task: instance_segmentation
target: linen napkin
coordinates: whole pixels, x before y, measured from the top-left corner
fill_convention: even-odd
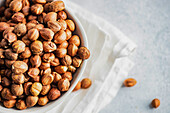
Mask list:
[[[130,71],[134,64],[128,57],[135,49],[137,45],[130,40],[119,30],[115,27],[99,17],[98,17],[91,13],[83,9],[77,5],[71,2],[66,0],[65,2],[67,7],[71,12],[75,14],[81,23],[87,35],[89,47],[91,54],[91,56],[88,62],[82,78],[89,77],[92,81],[92,85],[89,89],[76,91],[77,92],[72,92],[64,101],[63,103],[51,110],[45,113],[97,113],[104,107],[115,97],[125,78],[128,74],[129,70]]]

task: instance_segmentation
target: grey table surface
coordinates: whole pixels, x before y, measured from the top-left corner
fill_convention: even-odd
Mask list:
[[[118,28],[132,40],[138,45],[136,52],[129,58],[134,61],[136,65],[129,74],[129,77],[135,78],[138,82],[136,86],[129,88],[122,87],[115,98],[113,99],[111,103],[104,108],[100,113],[170,113],[170,0],[71,0],[82,7],[99,16],[105,19]],[[161,104],[158,109],[151,109],[149,105],[153,98],[160,98]]]

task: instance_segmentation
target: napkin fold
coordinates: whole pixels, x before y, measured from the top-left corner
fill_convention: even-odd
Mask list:
[[[78,18],[82,25],[87,35],[89,47],[91,53],[91,57],[88,61],[86,68],[83,74],[82,79],[86,77],[90,78],[92,81],[92,85],[89,89],[76,91],[77,92],[72,92],[64,101],[62,104],[47,112],[45,113],[97,113],[104,107],[115,97],[128,73],[134,65],[134,64],[128,57],[135,49],[136,48],[136,44],[134,43],[125,36],[122,32],[112,25],[99,17],[98,17],[91,13],[83,9],[77,5],[69,1],[65,1],[66,3],[67,9],[71,11]]]

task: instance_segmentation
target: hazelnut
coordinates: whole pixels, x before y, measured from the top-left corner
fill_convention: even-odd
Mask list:
[[[53,83],[55,83],[55,84],[60,80],[62,79],[61,75],[56,72],[53,72],[52,74],[54,77]]]
[[[61,27],[61,30],[66,30],[67,28],[67,24],[65,20],[59,19],[61,20],[58,20],[59,23]]]
[[[55,52],[56,54],[55,55],[59,58],[64,58],[62,57],[66,56],[67,52],[67,49],[63,48],[57,48]]]
[[[40,71],[38,68],[29,68],[28,73],[29,76],[33,78],[39,75]]]
[[[68,46],[68,42],[66,41],[63,42],[59,45],[56,47],[61,48],[66,48],[66,50]]]
[[[90,87],[92,83],[90,79],[88,78],[84,78],[81,82],[81,87],[84,89],[86,89]]]
[[[8,45],[10,45],[17,40],[17,37],[14,33],[10,32],[4,35],[4,39],[7,41]]]
[[[66,12],[62,11],[59,11],[57,17],[59,19],[63,19],[63,20],[67,19],[67,15]]]
[[[12,80],[16,83],[19,84],[23,84],[25,79],[25,76],[22,74],[14,74],[13,72],[12,76]]]
[[[68,68],[67,66],[56,66],[54,69],[57,73],[62,74],[66,73]]]
[[[21,23],[17,24],[14,28],[14,33],[18,36],[22,36],[26,34],[27,30],[26,25],[24,24],[19,24]]]
[[[40,68],[42,70],[46,70],[44,69],[50,68],[50,63],[46,62],[48,63],[44,62],[42,62]]]
[[[30,4],[29,0],[22,0],[22,5],[23,7],[28,6],[30,6]]]
[[[151,104],[153,108],[158,108],[160,105],[160,100],[156,98],[153,100],[152,100]]]
[[[46,86],[42,86],[41,95],[45,95],[50,91],[51,87],[50,85],[44,85]]]
[[[60,62],[58,58],[55,58],[54,60],[50,62],[51,67],[52,66],[56,66],[60,65]]]
[[[66,34],[64,30],[60,30],[59,32],[55,34],[54,38],[54,42],[57,44],[60,44],[66,40]]]
[[[55,59],[55,55],[52,53],[45,53],[42,58],[44,62],[50,62],[54,60]]]
[[[5,63],[6,67],[11,68],[12,66],[15,62],[15,60],[11,60],[5,59]]]
[[[9,5],[9,7],[12,11],[17,12],[19,12],[22,8],[22,2],[19,0],[13,0]]]
[[[32,85],[32,82],[28,82],[24,84],[24,91],[26,95],[29,95],[30,93],[30,89]]]
[[[39,31],[35,28],[31,29],[28,31],[28,32],[27,36],[29,40],[34,41],[38,39],[39,37]]]
[[[38,101],[38,104],[42,106],[46,105],[47,104],[49,100],[48,100],[47,96],[43,96],[45,97],[40,97]]]
[[[23,13],[19,12],[15,13],[12,17],[12,21],[16,23],[20,23],[23,22],[23,21],[25,17]]]
[[[51,2],[49,11],[56,12],[61,11],[65,9],[65,6],[63,1],[55,1]]]
[[[15,106],[16,100],[5,100],[4,102],[3,100],[3,105],[7,108],[11,108]]]
[[[20,58],[25,59],[31,57],[31,49],[30,51],[29,47],[26,47],[24,52],[21,53]]]
[[[21,96],[23,93],[23,88],[22,84],[17,85],[19,84],[12,84],[11,87],[11,91],[13,95],[17,96]]]
[[[43,45],[41,41],[36,40],[36,41],[33,42],[30,47],[32,52],[34,53],[32,54],[39,54],[43,52]]]
[[[40,4],[35,4],[31,6],[31,12],[36,15],[40,15],[43,11],[43,6]]]
[[[54,33],[51,29],[47,28],[42,28],[44,29],[40,29],[40,34],[42,38],[48,41],[51,41],[53,39]]]
[[[75,25],[73,21],[71,20],[66,20],[67,26],[69,30],[73,32],[75,29]]]
[[[42,60],[41,62],[41,57],[38,55],[34,55],[36,56],[32,56],[30,59],[30,61],[32,65],[32,67],[38,67],[36,68],[40,67]]]
[[[80,89],[81,87],[81,82],[79,81],[73,90],[74,91],[76,91]]]
[[[26,99],[26,103],[27,107],[31,107],[35,105],[36,105],[36,104],[38,101],[38,96],[28,96]]]
[[[46,3],[44,6],[44,10],[45,12],[49,12],[50,11],[50,7],[51,3]]]
[[[22,41],[27,45],[25,46],[29,46],[31,43],[31,42],[28,38],[26,34],[22,39]]]
[[[28,31],[31,29],[36,27],[36,24],[34,23],[27,23],[26,26]]]
[[[18,100],[16,104],[16,108],[20,110],[23,110],[27,108],[26,104],[24,100]]]
[[[25,46],[26,46],[24,42],[20,40],[15,41],[12,45],[13,51],[17,53],[23,53],[21,52],[25,51]]]
[[[6,49],[5,51],[5,55],[7,59],[12,60],[17,60],[18,58],[18,54],[13,52],[12,49]]]
[[[61,96],[61,95],[60,91],[56,88],[52,88],[49,92],[48,95],[48,99],[53,100],[55,100]]]
[[[66,40],[69,40],[71,38],[72,34],[72,32],[68,29],[65,30],[66,34],[66,38],[67,36]]]
[[[59,22],[57,21],[48,21],[47,24],[48,28],[49,28],[55,33],[59,31],[60,31],[61,27]]]
[[[80,67],[81,63],[82,63],[82,59],[78,58],[79,57],[74,57],[73,60],[73,66],[76,67]]]
[[[58,83],[58,87],[60,91],[65,92],[63,91],[68,91],[69,87],[70,87],[70,83],[68,79],[66,78],[61,79]]]
[[[12,66],[12,72],[14,72],[16,74],[20,74],[24,73],[28,70],[28,66],[25,62],[21,61],[16,61]]]
[[[69,67],[68,65],[68,71],[72,73],[75,73],[76,69],[75,67],[70,65]]]
[[[46,0],[32,0],[33,3],[45,4],[46,2]]]
[[[78,47],[80,44],[80,40],[79,36],[75,35],[74,35],[70,38],[69,43],[69,44],[73,44],[72,43],[76,45]]]
[[[72,58],[68,55],[64,56],[61,60],[61,63],[66,66],[68,66],[72,64]]]
[[[56,50],[57,48],[57,47],[54,42],[47,41],[43,41],[43,48],[45,52],[52,52]]]
[[[8,28],[9,27],[11,26],[5,22],[0,22],[0,32],[2,32]]]
[[[22,13],[26,16],[28,16],[30,13],[30,7],[28,6],[26,6],[22,8]]]
[[[39,23],[43,24],[44,22],[44,18],[46,14],[44,11],[42,14],[38,16],[38,19]]]
[[[68,47],[68,54],[73,57],[74,56],[77,54],[78,48],[75,44],[70,44]]]
[[[12,33],[14,29],[14,27],[8,27],[8,28],[4,30],[3,34],[3,38],[7,33]]]
[[[129,87],[134,87],[132,86],[136,85],[137,81],[136,80],[132,78],[129,78],[124,81],[124,86]]]
[[[37,24],[39,25],[36,25],[35,29],[36,27],[39,31],[44,28],[44,25],[42,24]]]
[[[1,95],[3,99],[12,100],[16,99],[17,97],[13,95],[10,91],[10,89],[6,88],[4,88],[1,93]]]
[[[11,82],[7,77],[3,77],[2,80],[2,85],[7,87],[10,86]]]
[[[51,72],[51,68],[48,68],[44,70],[41,70],[41,75],[50,74]]]
[[[45,85],[49,85],[53,82],[54,78],[52,74],[47,74],[43,75],[43,77],[41,79],[42,84]]]
[[[67,78],[70,82],[72,79],[72,73],[71,72],[67,72],[63,74],[62,77],[63,78]]]
[[[85,60],[83,59],[88,59],[90,56],[90,51],[85,47],[80,47],[78,50],[78,55],[81,59]]]
[[[31,87],[30,90],[31,94],[35,96],[38,96],[42,89],[42,84],[38,82],[34,82]]]
[[[33,78],[31,78],[31,81],[34,82],[40,82],[40,76],[36,76]]]
[[[31,15],[30,14],[27,18],[28,21],[35,20],[37,19],[37,16]]]
[[[57,13],[53,12],[51,12],[47,13],[44,17],[44,23],[47,23],[49,21],[56,21],[57,19]]]

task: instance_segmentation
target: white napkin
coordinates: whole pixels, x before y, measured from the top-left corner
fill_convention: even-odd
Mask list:
[[[133,62],[129,60],[128,56],[132,53],[136,46],[132,41],[128,39],[125,35],[112,25],[108,23],[104,20],[90,13],[81,8],[77,5],[69,1],[66,1],[67,8],[75,14],[80,21],[84,28],[87,35],[89,46],[89,48],[91,52],[91,56],[89,60],[88,61],[85,71],[82,78],[89,77],[92,81],[92,85],[89,89],[83,90],[82,89],[76,92],[72,92],[65,100],[61,105],[47,112],[48,113],[96,113],[98,112],[104,107],[115,97],[125,78],[128,74],[129,70],[130,71],[134,64]]]

